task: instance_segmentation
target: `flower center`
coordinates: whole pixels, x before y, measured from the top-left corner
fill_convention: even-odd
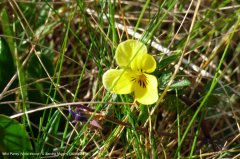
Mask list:
[[[142,74],[137,77],[139,78],[134,77],[130,77],[132,78],[131,82],[132,80],[134,84],[136,81],[138,83],[140,87],[145,88],[147,87],[145,86],[147,86],[149,81],[148,81],[147,77],[143,74]]]

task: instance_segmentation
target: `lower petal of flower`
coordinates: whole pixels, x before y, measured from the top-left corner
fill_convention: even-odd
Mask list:
[[[136,81],[135,79],[137,79],[139,75],[136,74],[136,72],[130,70],[126,70],[120,78],[121,79],[116,78],[113,83],[113,85],[116,81],[115,87],[114,85],[113,91],[118,94],[127,94],[133,92],[133,84],[137,82]]]
[[[102,78],[104,87],[108,90],[110,90],[113,84],[113,81],[118,77],[119,77],[122,72],[122,70],[111,69],[107,71],[106,71],[103,76]]]
[[[138,79],[138,82],[134,84],[134,91],[135,97],[138,102],[142,104],[148,105],[152,104],[156,102],[158,98],[158,92],[157,85],[158,85],[156,77],[152,75],[144,74]]]

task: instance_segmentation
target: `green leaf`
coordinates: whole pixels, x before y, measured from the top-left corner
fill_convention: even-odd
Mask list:
[[[169,56],[165,55],[163,59],[160,63],[159,65],[158,63],[158,67],[161,68],[166,66],[171,63],[177,59],[178,59],[178,58],[180,54],[176,55],[173,55]]]
[[[7,42],[6,41],[4,38],[0,37],[0,93],[2,93],[2,92],[9,82],[15,73],[15,68],[12,54]],[[7,104],[3,104],[2,106],[1,104],[1,114],[4,114],[9,116],[13,114],[13,111],[11,107]],[[15,93],[13,93],[9,95],[0,100],[0,102],[9,101],[14,101],[15,99]],[[16,85],[15,81],[14,81],[8,90],[14,89]]]
[[[219,100],[217,96],[215,95],[210,95],[206,104],[207,107],[213,107],[217,105],[218,103],[219,105]]]
[[[186,86],[190,85],[192,83],[187,79],[183,79],[183,80],[173,83],[172,84],[170,87],[172,89],[181,89]]]
[[[32,148],[31,143],[29,139],[28,135],[24,128],[15,120],[3,115],[0,115],[0,133],[1,131],[0,140],[0,154],[2,154],[4,159],[21,159],[23,156],[21,156],[21,152],[22,153],[28,154],[29,155],[24,155],[24,159],[25,158],[33,158],[33,156],[29,154],[32,153]],[[5,156],[3,153],[6,151]],[[13,153],[16,153],[14,156]],[[6,153],[10,153],[8,154],[6,154]]]
[[[59,124],[61,116],[61,114],[59,110],[56,110],[54,114],[50,120],[51,125],[50,126],[49,131],[48,129],[48,134],[53,135],[51,136],[56,136],[58,131]],[[51,145],[55,145],[55,141],[56,139],[52,137],[47,135],[45,139],[45,142],[42,148],[41,152],[44,153],[48,152],[49,153],[53,152],[53,148],[55,148]],[[45,144],[46,143],[48,144]]]
[[[110,109],[111,110],[105,111],[102,112],[108,116],[111,116],[113,114],[113,110],[112,109],[113,109],[113,105],[111,104],[105,104],[103,107],[103,109],[108,110],[106,109]],[[112,102],[117,102],[117,94],[114,94],[112,100]]]
[[[144,124],[145,124],[145,123],[149,117],[149,114],[147,106],[145,105],[140,104],[140,108],[141,112],[138,118],[138,122],[140,120],[141,123]]]
[[[172,111],[176,111],[177,109],[176,103],[176,99],[175,96],[169,96],[166,101],[165,108],[167,110]]]
[[[166,86],[170,80],[172,76],[170,73],[170,70],[166,72],[158,79],[158,83],[161,90],[164,90]]]
[[[225,87],[223,83],[224,90],[223,88],[222,87],[220,84],[216,84],[215,88],[213,89],[211,93],[212,95],[216,95],[220,96],[225,97],[227,96],[225,92],[224,89],[226,90],[226,91],[228,95],[229,96],[230,96],[234,93],[230,90],[231,89],[226,86]],[[212,81],[204,85],[204,89],[207,93],[209,91],[212,83]]]
[[[25,3],[19,3],[18,5],[24,16],[27,20],[29,25],[30,25],[30,27],[34,29],[39,26],[35,24],[39,23],[38,22],[37,20],[36,22],[36,16],[39,12],[38,13],[38,9],[37,5]],[[22,27],[20,22],[17,18],[15,23],[18,35],[16,36],[20,37],[24,35],[26,35],[26,33],[24,31],[23,27]],[[29,36],[33,36],[33,35],[30,31],[29,27],[25,27],[25,29],[30,32],[28,32]],[[30,43],[26,43],[25,47],[30,45]],[[18,42],[23,43],[20,41],[16,41],[18,44]],[[26,23],[23,24],[26,25]],[[21,20],[23,20],[22,18]]]
[[[29,86],[28,89],[28,97],[29,101],[31,101],[41,103],[46,103],[47,97],[45,94],[48,94],[51,83],[44,69],[36,55],[33,55],[29,60],[26,71],[27,79],[27,83],[31,83],[36,81],[40,79],[47,78],[47,79]],[[54,69],[51,61],[46,54],[42,54],[37,55],[39,56],[44,66],[48,72],[51,77],[52,77],[54,73]],[[40,118],[43,116],[43,111],[39,111],[29,114],[30,118],[31,116],[31,121],[37,125],[39,125]],[[49,114],[50,110],[48,109],[45,114],[45,118],[44,117],[43,125],[45,125],[47,121],[47,117]],[[33,104],[31,104],[28,106],[32,109],[33,109],[39,106],[37,106]],[[33,129],[35,135],[37,136],[38,132],[39,132],[38,129]]]
[[[47,43],[48,42],[42,41],[41,43],[43,46],[47,46],[49,48],[42,47],[42,53],[46,55],[48,57],[52,64],[54,61],[54,53],[55,52],[51,51],[54,50],[54,43],[51,41]],[[53,49],[51,50],[49,49]]]
[[[194,115],[194,112],[190,109],[188,109],[186,113],[187,114],[185,114],[181,116],[180,115],[180,119],[187,118]]]
[[[240,0],[235,0],[236,2],[236,3],[240,4]]]
[[[33,55],[30,59],[27,66],[27,77],[31,79],[28,80],[28,83],[30,83],[40,79],[47,78],[49,78],[48,77],[44,69],[36,55]],[[48,79],[46,80],[41,82],[37,82],[37,83],[28,87],[31,89],[36,89],[28,91],[28,96],[30,101],[45,103],[46,98],[48,98],[43,94],[46,93],[47,95],[50,87],[50,80]],[[42,55],[39,55],[42,62],[44,66],[48,72],[50,76],[53,76],[54,72],[54,69],[50,59],[44,54],[40,54]],[[30,105],[31,108],[35,108],[37,106],[33,105]]]
[[[166,72],[158,79],[159,88],[160,90],[164,90],[169,82],[172,76],[169,71],[170,71],[170,70]],[[181,80],[177,82],[173,82],[171,86],[169,87],[168,91],[170,91],[174,89],[181,89],[186,86],[190,85],[191,83],[188,79],[185,79]]]
[[[29,61],[28,66],[28,71],[27,69],[29,77],[36,78],[36,79],[48,77],[46,73],[37,56],[36,55],[33,55]],[[44,54],[39,54],[38,57],[39,56],[44,66],[48,72],[51,77],[54,73],[54,69],[52,63],[52,62],[48,56]],[[50,84],[45,84],[48,85]],[[44,83],[46,83],[45,81]]]
[[[64,139],[65,142],[69,142],[67,141],[71,142],[69,143],[73,142],[78,135],[79,134],[75,133],[77,132],[80,132],[83,127],[84,123],[80,123],[76,126],[75,130],[76,129],[76,132],[75,132],[73,133],[72,134],[72,130],[69,130],[65,138]],[[62,132],[58,132],[56,136],[56,137],[61,138],[63,137],[63,133]],[[61,143],[60,141],[56,140],[56,145],[60,145]],[[80,140],[78,143],[77,141],[77,146],[81,145],[81,144]],[[84,133],[82,132],[80,136],[83,136]],[[70,137],[70,141],[69,139]]]
[[[0,19],[2,26],[2,28],[5,36],[6,35],[11,37],[13,36],[12,33],[11,27],[12,28],[9,22],[8,14],[7,13],[6,8],[3,2],[1,1],[2,2],[1,6],[2,4],[0,15]],[[15,51],[14,50],[14,43],[12,38],[8,38],[6,39],[8,43],[10,46],[11,52]]]

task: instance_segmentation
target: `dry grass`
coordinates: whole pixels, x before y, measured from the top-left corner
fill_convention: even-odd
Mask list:
[[[239,5],[233,0],[217,10],[214,10],[226,1],[217,1],[213,6],[211,1],[197,1],[178,1],[169,12],[165,6],[162,10],[158,10],[163,1],[151,1],[145,12],[135,35],[135,39],[139,39],[146,33],[152,33],[148,28],[150,22],[158,12],[162,12],[153,25],[154,27],[166,11],[168,13],[155,31],[153,36],[149,41],[149,53],[161,61],[160,55],[169,56],[179,51],[179,58],[163,67],[166,70],[172,68],[172,80],[168,83],[184,78],[191,80],[191,85],[184,88],[186,97],[195,103],[194,90],[198,91],[201,96],[200,102],[205,98],[206,92],[203,86],[213,80],[219,64],[222,64],[218,72],[223,73],[218,83],[222,86],[224,95],[213,95],[219,102],[216,106],[207,107],[204,113],[204,120],[216,148],[215,152],[209,143],[202,144],[199,140],[195,146],[193,157],[198,158],[216,158],[229,151],[228,158],[238,158],[239,134],[239,97],[240,67],[239,54],[240,49],[239,23],[236,27],[237,18],[239,13]],[[50,83],[59,76],[59,82],[54,80],[54,87],[58,89],[61,103],[84,102],[88,105],[92,104],[94,109],[101,106],[101,102],[107,92],[102,86],[101,76],[106,71],[108,66],[117,67],[113,61],[114,49],[118,44],[114,39],[112,29],[112,23],[109,11],[109,3],[106,3],[102,19],[100,15],[103,7],[96,1],[84,1],[84,13],[78,8],[74,14],[77,4],[63,1],[53,1],[49,3],[64,20],[66,24],[43,2],[37,2],[12,0],[3,2],[9,17],[10,24],[18,26],[11,36],[6,34],[4,28],[0,29],[1,36],[20,45],[18,52],[19,67],[25,70],[31,57],[50,50],[52,57],[52,63],[57,71],[55,77],[47,77],[33,80],[32,84],[26,75],[26,83],[22,86],[26,91],[30,91],[29,85],[45,82]],[[178,137],[159,136],[155,131],[177,134],[177,111],[165,109],[169,95],[166,88],[161,94],[160,99],[157,103],[150,107],[152,117],[142,123],[138,121],[134,125],[147,129],[151,129],[149,133],[144,132],[140,134],[120,124],[116,125],[105,121],[108,125],[101,130],[85,132],[75,146],[74,152],[82,152],[81,158],[99,158],[102,154],[101,158],[138,158],[142,157],[173,158],[178,148]],[[136,25],[146,1],[120,1],[121,6],[116,0],[114,16],[116,39],[120,42],[132,37]],[[61,149],[66,153],[75,136],[71,138],[73,134],[78,134],[81,129],[75,129],[77,125],[68,123],[68,112],[60,107],[55,100],[53,107],[50,103],[42,109],[58,108],[62,114],[61,126],[55,138],[58,142],[53,145],[56,150]],[[21,91],[19,84],[17,88],[11,90],[7,88],[0,94],[0,99],[11,93],[16,93],[16,100],[8,103],[15,109],[15,113],[12,117],[20,120],[19,116],[23,110]],[[109,105],[99,112],[104,114],[106,109],[122,111],[127,103],[134,103],[134,100],[123,101],[119,98],[115,100],[105,100]],[[185,139],[180,148],[180,153],[182,158],[189,156],[192,149],[193,140]],[[185,132],[192,118],[193,114],[189,117],[179,119],[181,136]],[[37,6],[36,14],[34,13],[31,19],[26,19],[30,17],[20,4]],[[196,117],[187,135],[194,137],[199,125],[199,118]],[[66,124],[70,124],[66,131],[73,133],[63,142],[64,147],[60,146],[64,129]],[[128,115],[118,114],[114,111],[111,117],[119,120],[118,115],[122,115],[121,122],[130,123]],[[137,121],[140,111],[135,107],[136,103],[129,106],[133,116]],[[188,113],[189,107],[183,102],[178,105],[183,108],[180,112],[180,117]],[[234,35],[224,59],[220,62],[233,31]],[[10,82],[20,80],[17,72]],[[181,70],[193,59],[195,60],[180,74]],[[137,149],[137,136],[143,148]],[[201,127],[198,136],[205,138]],[[67,30],[66,25],[72,19],[69,27],[72,31]],[[92,40],[96,28],[100,28],[96,31],[96,39]],[[29,105],[31,101],[26,97],[25,103]],[[120,102],[114,105],[116,109],[112,109],[112,102]],[[56,67],[59,59],[62,67]],[[41,109],[35,108],[30,114]],[[208,15],[207,11],[212,11],[212,16]],[[23,40],[27,40],[26,45],[22,44]],[[81,84],[77,85],[80,78],[82,78]],[[39,56],[39,63],[44,67]],[[89,24],[83,17],[88,18]],[[36,124],[32,123],[33,126],[39,128]],[[233,26],[228,26],[227,21]],[[65,40],[67,31],[69,33]],[[38,105],[45,105],[45,102]],[[73,33],[77,35],[79,41]],[[186,42],[181,42],[182,38]],[[60,55],[64,53],[64,58]],[[122,6],[122,15],[120,10]],[[20,24],[15,22],[19,20]],[[197,26],[199,22],[203,23]]]

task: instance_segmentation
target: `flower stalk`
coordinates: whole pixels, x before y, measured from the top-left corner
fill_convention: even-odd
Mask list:
[[[109,116],[104,115],[106,114],[101,114],[103,115],[101,116],[105,119],[114,123],[116,123],[121,125],[126,126],[130,128],[133,128],[131,124],[123,122]],[[172,137],[173,138],[178,138],[178,134],[162,132],[160,131],[151,131],[151,132],[160,136]],[[94,112],[95,110],[86,106],[80,105],[73,105],[68,108],[73,107],[78,108],[83,110],[84,109],[91,112]],[[212,142],[214,141],[211,139],[207,139],[202,137],[198,137],[197,139],[198,141],[202,141],[203,143],[208,144],[209,141]],[[147,129],[135,126],[135,128],[138,132],[139,131],[146,133],[150,133],[149,129]],[[187,139],[193,140],[195,136],[186,136],[186,140]],[[102,113],[99,113],[98,111],[98,117],[99,115],[100,114]],[[72,115],[71,111],[70,112]],[[182,138],[182,135],[181,136]]]

